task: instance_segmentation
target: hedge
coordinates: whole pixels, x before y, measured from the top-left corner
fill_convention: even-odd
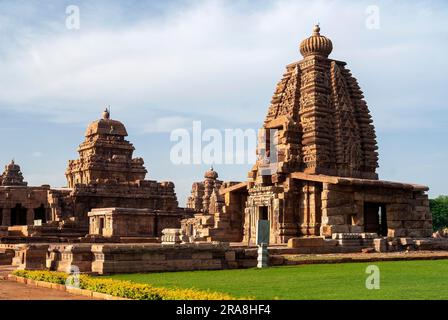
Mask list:
[[[80,289],[84,289],[123,298],[137,300],[234,300],[235,298],[227,294],[205,291],[201,291],[193,289],[167,288],[154,287],[150,285],[146,284],[133,283],[133,282],[81,275],[79,279]],[[62,272],[38,271],[30,271],[18,270],[13,273],[16,276],[38,281],[41,281],[65,285],[69,275]]]

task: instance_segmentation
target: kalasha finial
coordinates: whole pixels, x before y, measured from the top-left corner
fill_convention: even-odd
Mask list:
[[[319,36],[320,34],[320,23],[318,23],[314,26],[313,31],[313,35]]]
[[[302,41],[300,45],[300,51],[303,57],[314,56],[328,57],[333,50],[333,46],[331,40],[320,34],[320,25],[319,23],[314,26],[313,30],[313,34],[308,38]]]
[[[103,113],[103,119],[110,119],[110,106],[108,106]]]

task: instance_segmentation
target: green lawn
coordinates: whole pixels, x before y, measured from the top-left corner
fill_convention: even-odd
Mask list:
[[[254,269],[163,273],[115,275],[111,278],[151,284],[155,286],[189,288],[193,288],[227,293],[239,297],[253,297],[257,299],[292,299],[296,300],[315,299],[435,299],[448,299],[448,260],[438,260],[436,261],[415,261],[335,264],[309,265],[286,267],[276,267],[260,270]],[[367,290],[365,284],[367,278],[366,269],[368,265],[375,265],[379,267],[381,274],[380,290]]]

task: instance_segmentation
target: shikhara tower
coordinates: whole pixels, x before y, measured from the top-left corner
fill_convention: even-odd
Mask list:
[[[304,40],[300,46],[300,51],[303,56],[303,60],[288,65],[284,74],[275,91],[264,125],[265,129],[281,129],[278,139],[278,163],[277,174],[286,174],[298,171],[311,174],[322,174],[356,178],[377,179],[378,155],[375,131],[369,111],[357,81],[346,67],[346,63],[328,58],[333,48],[331,40],[320,34],[320,26],[315,26],[312,36]],[[252,177],[256,178],[257,166]],[[265,144],[259,144],[259,148],[265,148]]]

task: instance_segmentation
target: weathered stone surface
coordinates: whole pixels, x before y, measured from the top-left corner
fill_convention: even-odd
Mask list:
[[[325,241],[324,237],[304,237],[302,238],[293,238],[289,239],[288,243],[288,247],[291,248],[312,247],[322,247],[325,245]]]
[[[387,250],[387,239],[383,238],[378,238],[380,239],[374,239],[374,247],[376,252],[386,252]]]

